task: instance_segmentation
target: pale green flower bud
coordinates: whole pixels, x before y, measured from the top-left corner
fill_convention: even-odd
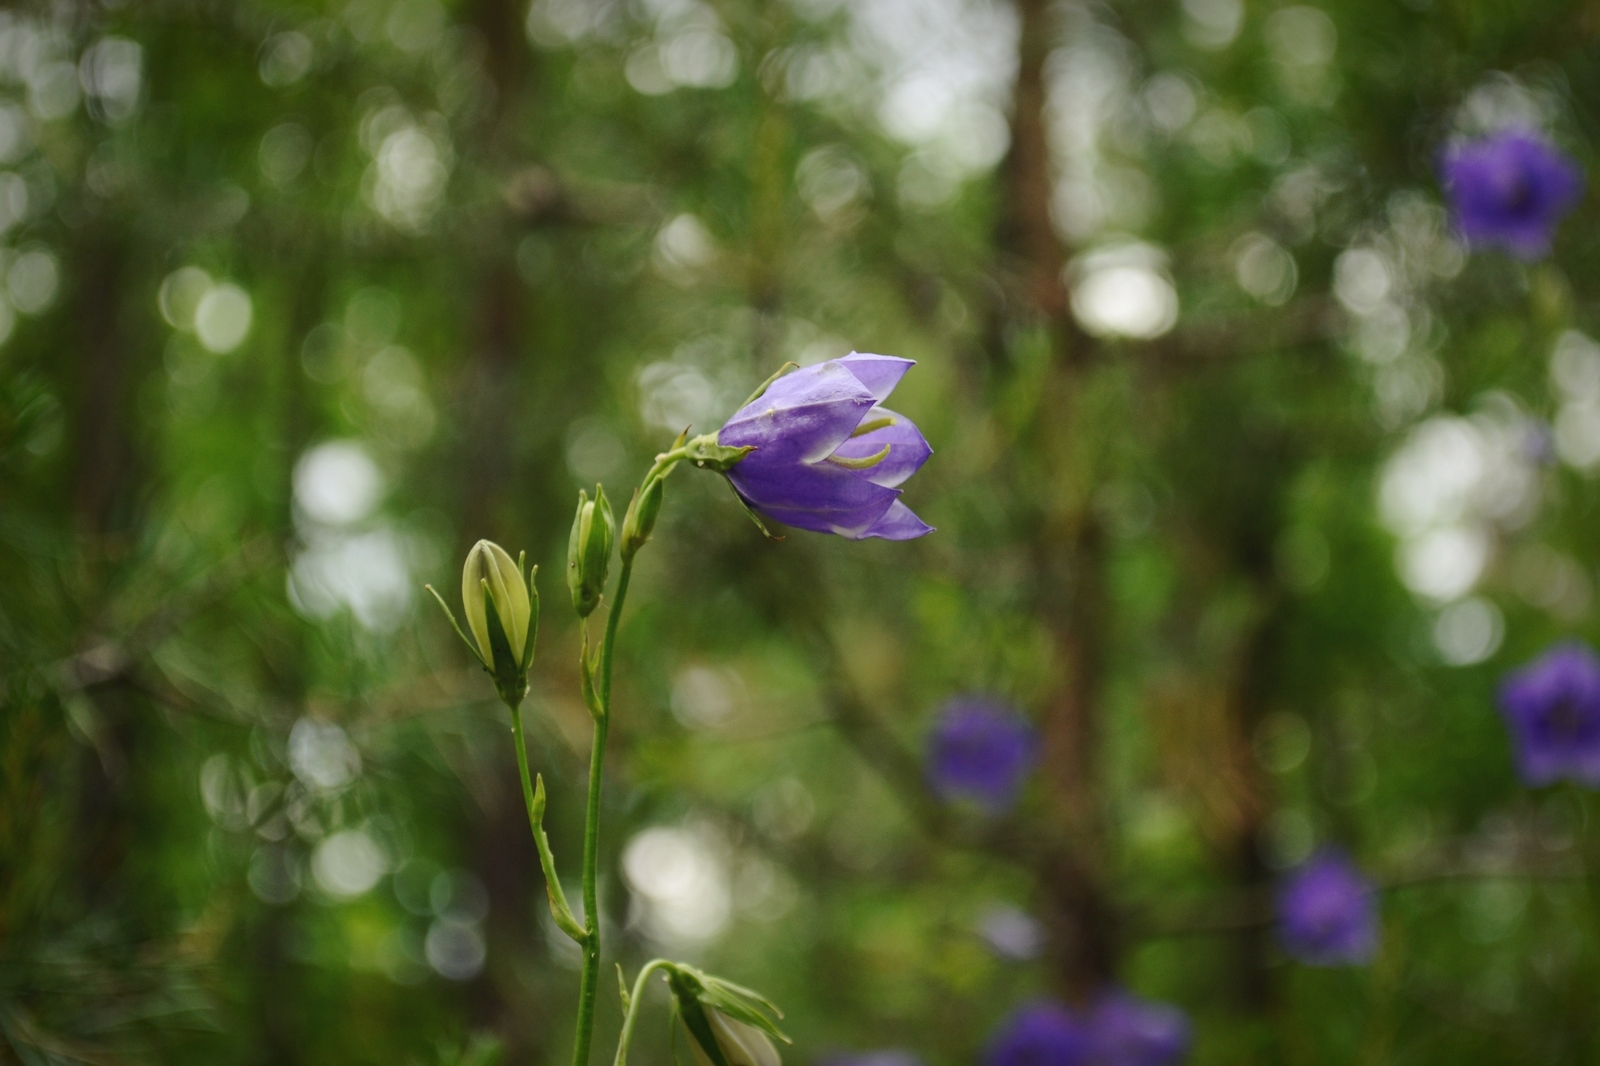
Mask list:
[[[601,486],[597,485],[595,499],[590,502],[582,489],[569,540],[567,579],[574,607],[580,617],[586,618],[598,605],[603,594],[615,536],[614,516]]]
[[[712,1007],[706,1006],[704,1014],[727,1066],[781,1066],[781,1058],[771,1039],[762,1030],[733,1018]],[[715,1066],[713,1059],[701,1046],[698,1038],[692,1038],[689,1042],[694,1057],[699,1066]]]
[[[492,603],[511,653],[513,672],[525,669],[523,658],[532,609],[527,586],[516,562],[498,545],[486,540],[479,540],[469,553],[463,569],[462,586],[463,608],[469,629],[490,672],[498,676],[507,664],[496,662],[485,596]]]
[[[662,479],[656,478],[649,481],[641,494],[637,489],[624,518],[620,549],[621,558],[626,562],[650,539],[661,505],[664,491]]]

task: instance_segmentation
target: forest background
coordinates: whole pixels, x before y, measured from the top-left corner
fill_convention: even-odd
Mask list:
[[[1519,783],[1494,695],[1501,676],[1559,639],[1596,635],[1600,345],[1600,249],[1590,197],[1536,262],[1464,244],[1448,218],[1438,165],[1448,143],[1510,126],[1541,129],[1583,166],[1600,136],[1600,7],[1557,0],[1182,0],[591,0],[330,0],[325,3],[61,0],[0,10],[0,1062],[513,1064],[566,1059],[578,956],[547,917],[504,710],[420,590],[452,587],[468,546],[487,536],[541,564],[546,607],[528,709],[530,758],[551,791],[546,824],[563,868],[576,871],[588,723],[578,690],[579,631],[559,587],[576,489],[626,490],[683,427],[712,432],[771,371],[864,350],[918,360],[894,398],[936,450],[904,497],[938,532],[908,544],[760,535],[713,476],[676,476],[622,625],[601,862],[607,973],[665,951],[770,994],[787,1012],[790,1064],[896,1049],[934,1066],[974,1063],[1009,1013],[1040,995],[1076,1000],[1112,982],[1185,1011],[1195,1063],[1576,1062],[1591,1056],[1600,959],[1593,799]],[[1342,846],[1381,887],[1382,946],[1369,966],[1315,968],[1289,960],[1271,935],[1271,886],[1326,844]],[[1036,723],[1039,759],[1014,810],[995,815],[930,791],[922,754],[945,701],[974,693],[1010,704]],[[662,995],[633,1042],[636,1063],[668,1063]],[[608,1054],[622,1013],[607,976],[595,1054]]]

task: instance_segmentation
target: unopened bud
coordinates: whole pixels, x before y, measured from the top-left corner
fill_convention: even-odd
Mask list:
[[[528,589],[517,563],[498,545],[486,540],[479,540],[470,551],[463,569],[462,586],[463,607],[468,626],[484,662],[497,677],[509,667],[514,672],[523,670],[526,665],[523,660],[532,610]],[[504,641],[502,653],[509,651],[510,663],[497,661],[489,610],[490,603]]]
[[[591,502],[584,491],[580,490],[578,505],[569,540],[567,580],[574,607],[581,618],[586,618],[598,605],[604,590],[615,534],[614,516],[601,486],[597,485],[595,499]]]
[[[664,491],[662,478],[649,480],[642,493],[637,488],[624,519],[620,549],[621,558],[627,562],[650,539],[661,505]]]
[[[781,1066],[781,1059],[773,1042],[762,1030],[733,1018],[712,1007],[705,1007],[704,1016],[726,1066]],[[717,1066],[712,1057],[701,1045],[700,1037],[696,1037],[689,1042],[698,1066]]]

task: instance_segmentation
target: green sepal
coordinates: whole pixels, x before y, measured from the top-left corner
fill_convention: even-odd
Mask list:
[[[508,637],[498,615],[486,580],[481,580],[485,602],[487,624],[494,661],[486,667],[494,682],[497,692],[508,705],[518,705],[526,695],[528,687],[525,670],[519,667],[510,646]]]
[[[453,628],[477,661],[487,670],[488,664],[484,663],[481,653],[473,640],[469,638],[459,624],[451,609],[431,584],[425,584],[423,588],[430,593],[442,609]]]
[[[799,369],[799,364],[792,361],[787,361],[772,375],[761,384],[741,406],[741,408],[755,402],[781,377],[793,370]]]
[[[535,581],[539,572],[536,564],[525,576],[530,602],[530,615],[525,644],[521,660],[525,683],[527,673],[532,664],[539,621],[540,601]],[[519,570],[523,570],[525,557],[525,553],[520,553],[519,558]]]
[[[784,537],[773,534],[768,528],[763,520],[738,490],[728,480],[728,485],[741,509],[767,540],[775,542],[784,541]]]
[[[715,434],[707,434],[692,439],[683,446],[685,458],[699,468],[725,473],[733,467],[750,453],[756,450],[755,446],[724,446],[718,442]]]
[[[601,704],[595,684],[595,675],[598,667],[597,660],[599,653],[598,648],[594,655],[590,654],[586,633],[580,656],[580,687],[583,700],[592,717],[597,721],[604,717],[605,711]]]
[[[768,1014],[783,1018],[783,1012],[765,996],[748,988],[704,973],[688,964],[675,964],[669,974],[669,979],[681,1001],[686,994],[692,997],[696,1004],[715,1009],[729,1017],[754,1027],[786,1044],[792,1044],[792,1040],[779,1028]]]
[[[541,775],[536,775],[532,817],[535,828],[535,839],[541,867],[546,881],[547,897],[553,918],[560,929],[581,946],[587,941],[588,934],[577,921],[567,901],[556,871],[555,861],[541,823],[546,804],[546,795]]]
[[[668,972],[668,981],[676,999],[679,1012],[685,1026],[710,1060],[714,1066],[729,1066],[707,1018],[698,994],[699,982],[681,968],[676,967]]]

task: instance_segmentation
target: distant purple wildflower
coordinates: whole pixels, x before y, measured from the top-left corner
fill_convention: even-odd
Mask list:
[[[1536,131],[1507,128],[1478,141],[1460,144],[1447,149],[1441,160],[1442,182],[1449,197],[1457,226],[1470,243],[1501,246],[1523,259],[1537,259],[1548,252],[1558,221],[1577,204],[1583,189],[1583,174],[1575,162]]]
[[[1063,1005],[1040,1000],[1019,1009],[1007,1019],[990,1043],[986,1058],[987,1066],[1090,1066],[1093,1049],[1090,1034],[1083,1018]]]
[[[1278,940],[1285,951],[1298,960],[1316,966],[1362,965],[1371,961],[1378,947],[1378,924],[1373,885],[1342,852],[1329,848],[1290,874],[1280,889],[1277,900]]]
[[[909,540],[933,531],[900,501],[900,486],[931,456],[931,449],[916,426],[904,416],[879,406],[915,362],[890,356],[855,353],[795,371],[772,382],[763,394],[735,413],[717,434],[718,444],[731,447],[751,446],[755,449],[726,471],[731,484],[751,509],[784,525],[854,539]]]
[[[1167,1004],[1140,999],[1120,989],[1103,992],[1090,1004],[1087,1019],[1095,1066],[1165,1066],[1180,1061],[1187,1053],[1191,1039],[1190,1023],[1183,1012]]]
[[[1097,996],[1085,1010],[1075,1010],[1054,1002],[1040,1001],[1020,1009],[1009,1018],[991,1042],[986,1066],[1171,1066],[1186,1056],[1190,1043],[1190,1024],[1182,1012],[1168,1005],[1139,999],[1120,989],[1110,989]]]
[[[996,701],[974,697],[954,698],[944,706],[930,738],[927,769],[934,789],[946,797],[970,797],[995,812],[1011,806],[1036,756],[1036,734],[1031,724],[1017,712]]]
[[[1542,786],[1565,778],[1591,788],[1600,787],[1600,661],[1588,646],[1575,642],[1557,645],[1529,665],[1508,675],[1500,688],[1500,707],[1512,736],[1519,773],[1528,786]]]

